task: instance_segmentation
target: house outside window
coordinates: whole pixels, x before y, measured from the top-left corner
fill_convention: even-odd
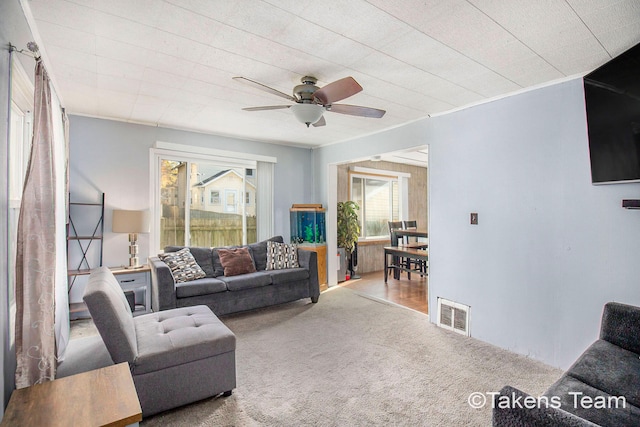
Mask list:
[[[257,238],[257,224],[256,205],[246,206],[243,194],[256,191],[256,179],[252,177],[249,181],[244,174],[246,170],[254,170],[218,161],[206,161],[196,158],[188,158],[180,159],[160,156],[157,185],[160,217],[158,235],[160,249],[170,245],[202,246],[206,247],[238,245],[248,242],[255,242]]]

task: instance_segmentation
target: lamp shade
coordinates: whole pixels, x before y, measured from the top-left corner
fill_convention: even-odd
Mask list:
[[[300,122],[304,123],[308,126],[317,122],[322,116],[325,109],[323,106],[315,104],[298,103],[290,107],[293,112],[295,116]]]
[[[123,210],[113,210],[112,231],[118,233],[149,233],[150,225],[150,218],[149,211]]]

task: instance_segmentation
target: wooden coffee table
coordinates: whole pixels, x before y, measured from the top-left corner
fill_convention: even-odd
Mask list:
[[[3,426],[72,426],[76,427],[93,426],[124,426],[135,425],[142,420],[142,412],[127,362],[107,367],[16,390],[12,394],[1,424]]]

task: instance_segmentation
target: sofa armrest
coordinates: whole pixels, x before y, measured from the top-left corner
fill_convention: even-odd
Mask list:
[[[299,265],[309,271],[309,295],[313,302],[317,302],[320,294],[318,275],[317,260],[317,253],[313,251],[298,248],[298,259]]]
[[[493,415],[493,419],[492,423],[493,427],[553,427],[557,426],[564,427],[593,427],[598,426],[589,421],[581,418],[575,415],[555,407],[551,403],[547,404],[524,405],[524,401],[529,395],[511,386],[506,386],[501,389],[499,395],[494,396]]]
[[[633,306],[614,302],[608,302],[604,307],[601,325],[600,338],[620,347],[638,354],[640,354],[640,307]]]
[[[164,262],[157,257],[151,256],[148,260],[151,270],[152,285],[151,288],[151,302],[153,312],[176,308],[176,292],[175,281],[170,269]]]

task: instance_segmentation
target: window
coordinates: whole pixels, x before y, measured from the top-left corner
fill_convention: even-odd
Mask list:
[[[350,199],[357,203],[360,208],[358,216],[361,230],[360,239],[386,238],[389,234],[388,222],[402,220],[402,213],[407,209],[403,207],[407,199],[407,186],[405,181],[410,175],[398,172],[361,168],[355,168],[350,171]]]
[[[9,162],[7,174],[8,180],[8,193],[9,197],[7,210],[8,214],[8,235],[9,249],[8,257],[10,265],[15,266],[17,250],[17,231],[22,192],[31,149],[32,127],[33,120],[32,116],[34,89],[32,84],[19,61],[12,59],[11,64],[12,68],[11,75],[11,102],[9,116],[9,133],[8,148]],[[15,268],[8,268],[8,284],[9,326],[9,346],[14,347],[16,306],[15,291]]]
[[[244,173],[246,169],[232,164],[198,159],[181,159],[159,156],[158,180],[160,205],[159,238],[160,249],[170,245],[185,245],[206,247],[238,245],[248,242],[255,242],[257,238],[255,208],[250,215],[245,208],[244,199],[237,194],[245,194],[245,188],[248,184]],[[205,203],[205,194],[209,194],[209,204]]]
[[[210,204],[217,205],[221,204],[220,203],[220,192],[216,190],[217,191],[213,191],[213,189],[210,193]]]
[[[245,204],[250,205],[251,203],[250,196],[250,192],[246,192],[245,203]]]
[[[152,170],[151,191],[153,196],[152,209],[153,214],[150,238],[150,251],[161,251],[165,246],[178,245],[213,247],[246,244],[273,237],[274,220],[273,209],[273,178],[277,158],[273,157],[157,141],[149,152]],[[245,203],[245,192],[250,192],[252,200],[251,207]]]

